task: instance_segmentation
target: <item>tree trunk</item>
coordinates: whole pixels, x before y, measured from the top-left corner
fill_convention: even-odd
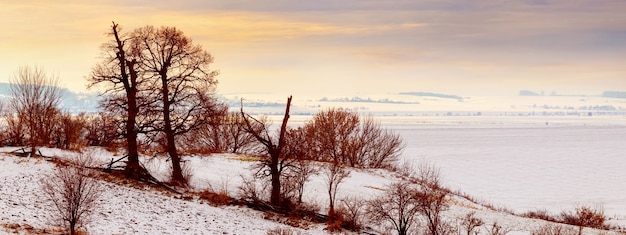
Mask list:
[[[139,111],[137,105],[137,95],[138,91],[137,86],[137,72],[134,67],[136,62],[134,61],[127,61],[122,41],[120,40],[117,29],[118,25],[114,23],[112,28],[117,45],[117,57],[120,67],[120,73],[126,94],[128,104],[126,126],[126,135],[128,160],[124,171],[127,178],[140,179],[147,180],[148,174],[146,170],[139,164],[138,153],[138,145],[137,140],[138,132],[136,126],[136,118]]]
[[[137,131],[135,127],[136,118],[138,111],[136,105],[136,89],[130,89],[130,91],[127,95],[128,103],[128,107],[126,127],[126,135],[127,147],[128,159],[125,170],[125,174],[127,178],[132,178],[139,179],[144,178],[140,175],[143,174],[143,169],[139,163],[138,154]]]
[[[164,128],[164,132],[166,136],[166,150],[171,159],[172,165],[172,177],[171,181],[175,184],[184,185],[187,183],[185,179],[182,174],[182,170],[180,162],[180,157],[177,152],[175,141],[175,134],[172,126],[170,114],[170,110],[169,91],[168,87],[166,71],[161,71],[162,91],[163,112]]]
[[[288,120],[290,116],[289,113],[292,97],[290,96],[287,101],[286,108],[279,135],[278,146],[268,146],[270,157],[270,164],[271,182],[272,186],[270,202],[273,206],[280,206],[281,202],[281,185],[280,180],[281,172],[279,169],[279,161],[280,156],[285,140],[284,140],[286,132]]]
[[[280,206],[281,204],[281,199],[280,195],[281,189],[280,177],[280,173],[278,169],[278,164],[280,152],[274,151],[273,150],[270,154],[271,160],[270,158],[271,163],[270,164],[271,182],[272,188],[271,192],[270,203],[274,206]]]

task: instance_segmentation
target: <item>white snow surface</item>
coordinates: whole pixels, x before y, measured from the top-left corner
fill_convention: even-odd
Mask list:
[[[95,214],[92,221],[85,229],[91,234],[265,234],[269,229],[288,226],[276,220],[267,220],[264,213],[243,207],[229,206],[215,207],[207,204],[198,199],[185,200],[175,196],[148,189],[143,190],[106,182],[100,182],[106,189],[101,198],[102,203]],[[29,226],[39,229],[51,229],[46,216],[49,207],[40,193],[39,184],[40,179],[49,175],[55,165],[43,159],[18,157],[3,153],[0,156],[0,209],[0,224],[5,225],[18,224],[23,228]],[[252,171],[250,167],[254,162],[242,155],[226,154],[215,154],[208,156],[187,156],[183,159],[193,166],[194,174],[189,191],[201,191],[209,187],[215,190],[227,190],[231,195],[236,196],[243,176],[249,176]],[[452,205],[445,215],[449,220],[460,218],[466,214],[473,211],[489,225],[495,222],[512,230],[511,234],[530,234],[530,231],[547,223],[543,221],[523,218],[500,212],[493,211],[458,197],[452,197]],[[350,177],[340,185],[338,200],[352,195],[366,200],[381,193],[381,188],[399,180],[394,173],[383,170],[352,170]],[[305,202],[320,204],[322,213],[326,209],[327,200],[323,177],[318,175],[313,177],[307,184]],[[151,158],[143,157],[143,162],[158,179],[167,179],[168,162],[162,158]],[[305,229],[290,228],[303,234],[327,234],[323,226],[314,224]],[[97,158],[103,163],[120,157],[98,148],[92,150]],[[42,149],[43,155],[50,156],[67,157],[74,153],[53,149]],[[24,229],[0,229],[0,233],[25,233]],[[1,152],[10,152],[16,148],[1,148]],[[597,234],[598,231],[587,229],[587,234]],[[370,223],[374,228],[379,225]]]
[[[622,169],[626,162],[624,156],[626,152],[626,119],[622,116],[616,117],[505,117],[478,117],[414,118],[403,121],[387,122],[386,126],[402,136],[406,143],[403,160],[411,162],[428,161],[440,167],[446,183],[450,188],[459,189],[473,196],[484,199],[499,206],[504,206],[521,213],[533,210],[545,209],[555,214],[583,205],[604,210],[607,215],[615,219],[626,221],[626,172]]]

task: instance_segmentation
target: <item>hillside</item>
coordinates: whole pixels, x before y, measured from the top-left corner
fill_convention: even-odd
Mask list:
[[[195,196],[184,196],[148,187],[120,184],[101,181],[106,189],[102,198],[102,204],[95,214],[91,224],[86,229],[91,234],[264,234],[270,229],[278,227],[289,228],[285,223],[290,220],[278,216],[238,206],[228,206],[214,207]],[[0,157],[0,207],[5,209],[0,212],[0,224],[4,226],[0,233],[44,233],[52,229],[45,216],[47,209],[45,201],[38,192],[40,179],[49,175],[54,166],[51,162],[38,158],[22,158],[7,153],[16,148],[3,148]],[[232,196],[237,196],[243,177],[248,177],[251,172],[250,168],[254,162],[244,156],[229,154],[215,154],[207,156],[186,157],[185,160],[192,165],[193,177],[190,182],[191,187],[186,194],[210,189],[228,192]],[[541,220],[523,218],[490,209],[457,196],[453,196],[449,198],[450,209],[443,214],[447,220],[456,220],[471,212],[475,212],[477,217],[485,221],[483,232],[494,223],[511,230],[510,234],[525,234],[549,223]],[[399,181],[397,173],[380,170],[357,170],[353,169],[348,179],[340,185],[338,200],[352,195],[366,200],[381,194],[385,185]],[[318,175],[313,177],[306,185],[304,202],[318,204],[322,213],[326,210],[327,199],[323,177]],[[167,178],[168,162],[159,158],[143,158],[143,162],[156,178],[163,180]],[[290,228],[303,234],[327,234],[322,224],[308,223],[300,228]],[[93,149],[94,156],[99,160],[101,165],[119,156],[100,149]],[[54,149],[43,149],[43,155],[66,158],[73,153]],[[367,231],[375,234],[382,229],[376,223],[369,223],[372,228]],[[597,230],[585,229],[585,234],[600,234]]]

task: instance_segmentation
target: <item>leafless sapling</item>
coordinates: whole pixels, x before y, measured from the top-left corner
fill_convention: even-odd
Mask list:
[[[83,153],[67,164],[59,164],[54,170],[52,174],[42,179],[40,185],[44,195],[49,201],[51,205],[51,218],[53,222],[64,227],[71,235],[76,234],[77,229],[89,223],[90,217],[97,209],[99,203],[99,199],[103,192],[103,187],[93,176],[90,167],[94,165],[93,157],[88,153]]]

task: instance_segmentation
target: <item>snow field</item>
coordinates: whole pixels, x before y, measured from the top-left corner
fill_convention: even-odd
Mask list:
[[[95,214],[87,229],[90,234],[265,234],[268,229],[287,226],[278,222],[266,219],[266,214],[246,208],[230,206],[214,207],[196,199],[186,200],[154,190],[141,190],[136,188],[105,182],[100,182],[107,188],[102,197],[102,206]],[[0,223],[28,225],[38,229],[51,229],[45,218],[46,204],[40,194],[37,182],[51,172],[55,165],[42,159],[24,158],[0,154],[0,208],[5,208],[0,215]],[[238,188],[241,184],[241,176],[249,176],[254,162],[240,155],[228,154],[216,154],[208,156],[187,156],[183,159],[191,166],[194,172],[190,190],[199,191],[209,188],[216,190],[226,189],[233,196],[237,196]],[[541,227],[548,222],[518,217],[500,212],[493,211],[459,197],[454,196],[450,198],[451,208],[443,214],[449,221],[461,218],[470,212],[476,212],[476,216],[484,220],[487,227],[496,222],[506,228],[511,229],[511,234],[529,234],[534,229]],[[395,173],[382,170],[360,170],[352,169],[350,176],[339,186],[338,201],[352,195],[366,200],[382,193],[385,186],[399,180]],[[327,193],[322,175],[315,175],[306,185],[304,201],[308,203],[318,203],[322,214],[327,208]],[[142,158],[143,162],[157,178],[166,180],[169,162],[162,158]],[[101,149],[93,149],[95,157],[103,162],[120,157]],[[304,234],[325,234],[324,225],[313,225],[307,230],[291,228]],[[43,155],[65,157],[72,153],[54,149],[42,149]],[[598,231],[587,229],[585,234],[597,234]],[[369,223],[374,229],[380,224]],[[3,152],[11,151],[11,148],[2,148]],[[444,182],[449,178],[444,174]],[[14,230],[5,229],[7,233]]]

